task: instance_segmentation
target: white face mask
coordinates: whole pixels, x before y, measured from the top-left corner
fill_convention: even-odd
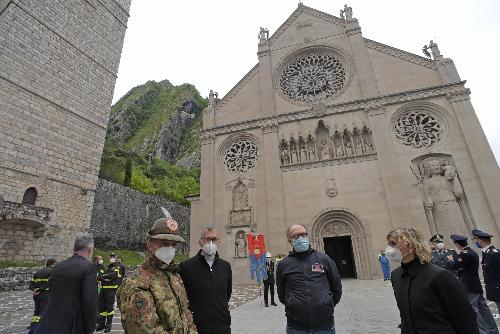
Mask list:
[[[111,259],[110,257],[110,263],[115,263],[116,261],[116,259],[112,257]]]
[[[205,254],[209,256],[216,254],[217,250],[217,244],[212,241],[209,242],[205,243],[204,242],[202,249]]]
[[[103,260],[102,259],[98,261],[98,264],[101,265],[103,264]]]
[[[440,250],[444,249],[445,245],[444,247],[444,243],[437,243],[436,246],[436,248]]]
[[[170,264],[170,263],[173,259],[175,255],[176,251],[175,247],[171,246],[167,246],[169,247],[162,247],[157,249],[154,254],[157,258],[166,264]]]
[[[398,263],[402,261],[402,253],[396,248],[395,247],[387,246],[385,252],[385,256],[392,262],[398,262]]]

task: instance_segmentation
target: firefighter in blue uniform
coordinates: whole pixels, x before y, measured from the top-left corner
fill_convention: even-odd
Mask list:
[[[476,246],[482,249],[482,259],[481,261],[485,286],[487,300],[495,302],[498,310],[500,311],[500,251],[491,244],[491,238],[494,236],[490,234],[477,229],[472,230],[472,234],[476,242]]]
[[[114,307],[116,292],[122,281],[121,271],[115,253],[110,253],[110,263],[104,271],[105,272],[98,276],[98,279],[101,283],[101,288],[98,299],[99,316],[96,331],[100,331],[104,329],[104,332],[110,332],[112,327],[112,322],[114,314]]]
[[[52,272],[54,266],[56,262],[54,258],[48,258],[45,262],[45,267],[36,271],[34,275],[29,284],[29,288],[32,292],[35,305],[34,314],[32,317],[31,322],[29,328],[29,334],[33,333],[38,326],[38,324],[41,318],[41,315],[48,301],[49,289],[49,279]]]
[[[457,254],[456,258],[449,256],[450,265],[451,269],[456,269],[458,272],[457,276],[467,291],[468,293],[469,302],[474,310],[475,311],[480,334],[499,334],[495,321],[483,295],[483,292],[478,272],[479,268],[479,259],[478,254],[469,247],[467,242],[468,238],[461,235],[453,234],[450,236],[457,250]]]

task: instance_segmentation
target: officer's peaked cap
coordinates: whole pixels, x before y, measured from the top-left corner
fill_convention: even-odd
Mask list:
[[[156,220],[153,224],[151,228],[147,233],[150,238],[166,240],[181,243],[185,243],[185,239],[181,237],[178,225],[176,221],[173,218],[169,217],[167,218],[161,218]]]
[[[441,241],[444,239],[443,235],[439,234],[437,234],[433,235],[430,239],[430,242],[434,242]]]
[[[466,241],[468,238],[465,236],[460,235],[456,234],[453,234],[449,237],[454,241]]]
[[[482,231],[478,229],[473,229],[472,231],[472,235],[478,238],[490,238],[494,236],[486,232]]]

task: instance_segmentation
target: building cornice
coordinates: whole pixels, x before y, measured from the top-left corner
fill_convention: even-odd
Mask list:
[[[463,92],[468,90],[464,87],[465,81],[430,87],[397,93],[389,94],[373,98],[354,100],[337,104],[333,103],[325,105],[326,109],[324,116],[361,110],[365,111],[380,108],[384,106],[418,100],[441,96],[449,96],[455,92]],[[315,114],[312,106],[299,110],[284,114],[234,123],[226,125],[209,128],[202,131],[202,138],[213,138],[218,135],[227,134],[244,130],[248,130],[258,128],[268,128],[274,124],[281,124],[294,121],[315,118],[319,118]]]

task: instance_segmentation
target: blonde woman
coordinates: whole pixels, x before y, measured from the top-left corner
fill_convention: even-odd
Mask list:
[[[387,234],[388,245],[385,252],[386,256],[393,262],[401,262],[401,266],[393,271],[391,277],[394,293],[400,313],[402,334],[426,334],[430,333],[451,334],[478,334],[479,332],[474,311],[468,301],[466,291],[456,277],[446,270],[430,263],[432,257],[429,246],[421,232],[413,228],[397,228]]]

